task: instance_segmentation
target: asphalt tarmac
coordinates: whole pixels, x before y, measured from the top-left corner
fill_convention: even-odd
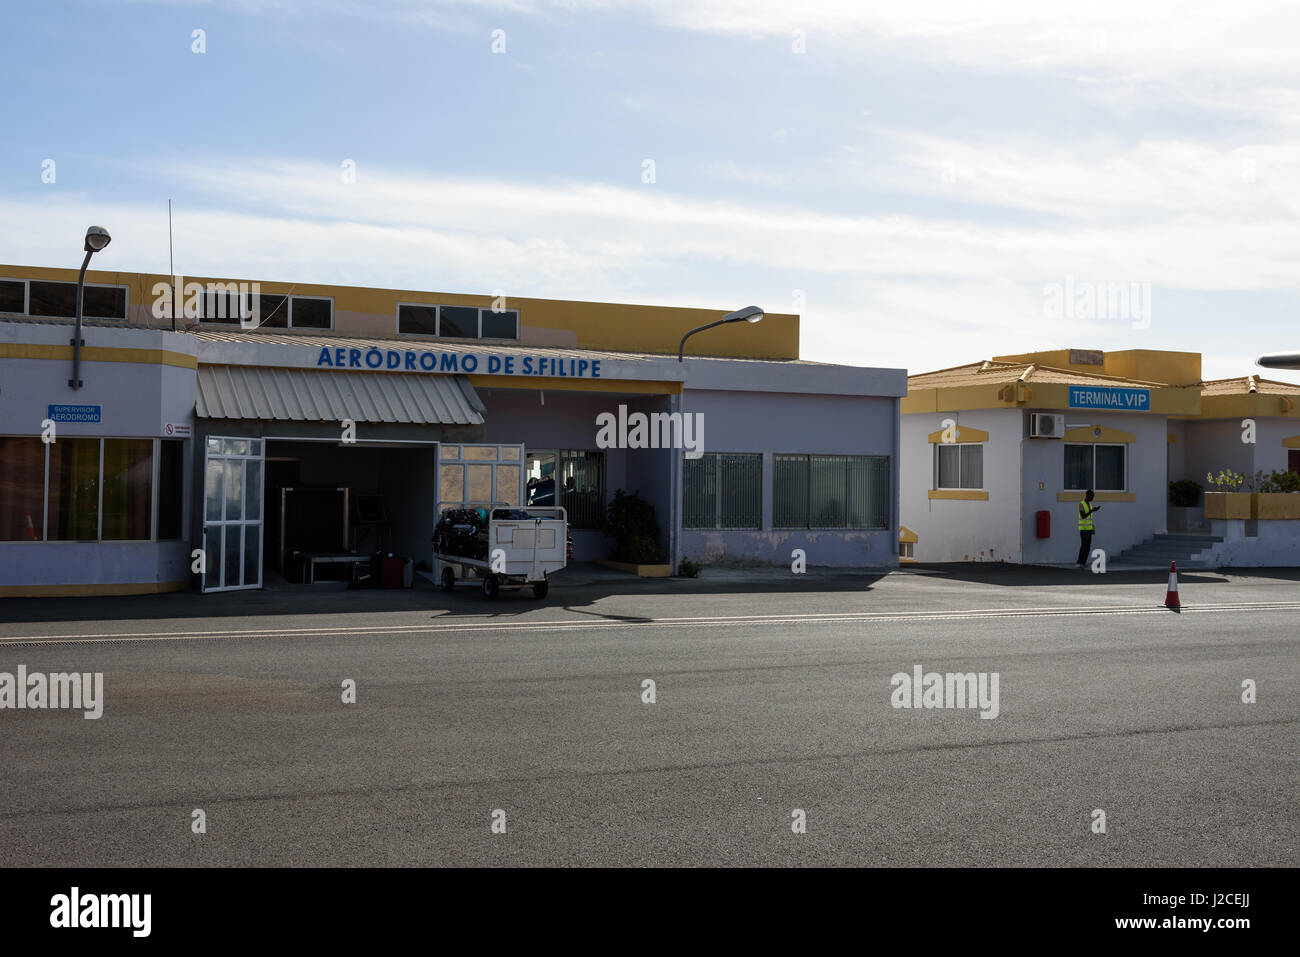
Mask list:
[[[541,604],[524,591],[489,602],[472,590],[448,595],[424,584],[403,593],[311,589],[114,599],[10,600],[0,605],[0,672],[103,672],[104,716],[90,721],[74,710],[0,710],[0,857],[7,865],[1063,865],[1300,865],[1300,586],[1293,571],[1184,576],[1181,615],[1165,610],[1162,574],[1098,576],[1072,570],[955,566],[866,575],[720,572],[692,582],[622,583],[574,573]],[[895,707],[915,668],[998,678],[997,717],[982,718],[978,707]],[[1242,703],[1244,681],[1254,682],[1255,703]],[[194,811],[203,811],[207,833],[193,832]],[[355,682],[355,703],[343,703],[345,682]]]

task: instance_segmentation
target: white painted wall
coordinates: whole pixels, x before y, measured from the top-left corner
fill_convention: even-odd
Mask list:
[[[1207,487],[1206,473],[1218,474],[1221,470],[1230,469],[1253,477],[1256,467],[1256,447],[1241,441],[1243,433],[1240,419],[1217,419],[1213,420],[1187,420],[1184,424],[1186,438],[1183,462],[1184,473],[1175,478],[1189,478]],[[1257,441],[1264,419],[1257,419]]]
[[[1300,434],[1300,420],[1273,416],[1256,416],[1255,444],[1242,443],[1243,430],[1240,418],[1190,421],[1185,422],[1186,440],[1182,471],[1177,478],[1189,478],[1206,486],[1206,472],[1217,474],[1221,469],[1230,468],[1252,478],[1258,470],[1270,474],[1273,470],[1285,471],[1287,466],[1287,449],[1281,444],[1284,438]]]
[[[1057,502],[1064,485],[1064,443],[1059,440],[1025,438],[1026,410],[1020,408],[902,415],[900,523],[918,535],[914,556],[918,562],[1002,561],[1037,563],[1066,563],[1076,559],[1079,543],[1075,502]],[[1167,419],[1162,416],[1085,411],[1065,413],[1070,425],[1099,425],[1135,434],[1137,441],[1129,444],[1127,484],[1136,501],[1102,503],[1093,544],[1114,555],[1166,529],[1167,479]],[[943,418],[955,419],[959,425],[986,430],[990,437],[984,451],[984,482],[989,501],[930,500],[927,494],[933,483],[933,448],[926,436],[942,427]],[[1036,512],[1041,508],[1051,513],[1051,536],[1045,540],[1036,539]]]
[[[1284,438],[1300,435],[1300,420],[1277,417],[1261,417],[1256,417],[1255,469],[1269,473],[1275,470],[1285,471],[1287,467],[1288,451],[1282,444]]]
[[[1300,520],[1260,520],[1249,524],[1255,526],[1256,534],[1252,537],[1246,537],[1247,522],[1243,520],[1210,520],[1212,534],[1225,539],[1213,549],[1213,560],[1221,567],[1267,567],[1300,566]]]
[[[938,413],[910,414],[901,416],[900,523],[918,535],[914,556],[918,562],[1021,561],[1019,516],[1020,450],[1024,414],[1018,408]],[[959,426],[976,428],[990,433],[983,455],[984,487],[989,493],[988,501],[930,500],[927,493],[933,487],[934,448],[926,436],[943,428],[943,419],[954,419]]]
[[[1092,545],[1113,556],[1159,532],[1166,531],[1167,509],[1167,419],[1163,416],[1078,410],[1065,412],[1067,428],[1090,424],[1134,433],[1136,441],[1128,444],[1126,488],[1136,496],[1135,502],[1100,502]],[[1064,488],[1064,444],[1061,440],[1024,439],[1024,562],[1058,563],[1073,562],[1078,554],[1077,501],[1058,502],[1057,496]],[[1035,538],[1035,514],[1040,508],[1051,512],[1051,536],[1045,540]]]

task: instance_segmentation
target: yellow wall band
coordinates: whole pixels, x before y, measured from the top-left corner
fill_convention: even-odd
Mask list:
[[[1136,443],[1136,434],[1106,427],[1093,425],[1067,430],[1064,434],[1064,441],[1071,442],[1098,443]],[[1100,435],[1094,435],[1094,431],[1099,431]]]
[[[934,500],[986,501],[990,498],[988,492],[983,490],[961,489],[930,489],[928,493],[928,498]]]
[[[676,381],[583,379],[562,377],[505,376],[497,375],[469,375],[469,380],[475,388],[494,388],[533,391],[537,390],[643,394],[648,395],[677,395],[683,392],[683,383]]]
[[[95,584],[39,585],[22,585],[0,586],[0,597],[88,597],[151,594],[184,590],[190,587],[188,581],[171,582]]]
[[[197,357],[167,350],[92,346],[84,346],[81,351],[81,360],[89,362],[120,362],[156,365],[160,364],[181,368],[196,369],[198,364]],[[70,345],[29,344],[6,343],[0,345],[0,357],[7,358],[72,361],[74,348]]]
[[[1136,494],[1129,492],[1111,492],[1099,491],[1094,493],[1094,502],[1136,502]],[[1077,490],[1057,492],[1057,502],[1075,502],[1083,500],[1084,492]]]

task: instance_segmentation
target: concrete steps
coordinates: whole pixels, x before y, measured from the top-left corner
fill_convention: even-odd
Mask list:
[[[1178,534],[1162,533],[1153,536],[1117,556],[1110,564],[1122,565],[1167,566],[1170,561],[1177,562],[1180,568],[1195,569],[1210,569],[1218,567],[1213,555],[1215,547],[1223,542],[1223,537],[1199,533]]]

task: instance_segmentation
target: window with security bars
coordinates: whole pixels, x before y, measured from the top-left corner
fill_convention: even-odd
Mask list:
[[[698,458],[683,458],[683,527],[693,529],[759,529],[762,521],[762,458],[760,454],[738,453],[706,453]]]
[[[560,451],[561,505],[565,508],[570,526],[574,528],[597,529],[603,524],[605,501],[605,453],[601,451]]]
[[[601,451],[571,450],[549,450],[541,451],[529,449],[526,454],[526,470],[527,504],[543,506],[559,504],[565,508],[570,528],[599,529],[603,524],[605,505],[605,453]]]
[[[774,528],[843,528],[867,530],[889,528],[891,512],[891,488],[889,458],[885,456],[805,455],[777,454],[774,458],[773,494]]]
[[[983,444],[936,444],[935,449],[935,489],[983,489]]]

